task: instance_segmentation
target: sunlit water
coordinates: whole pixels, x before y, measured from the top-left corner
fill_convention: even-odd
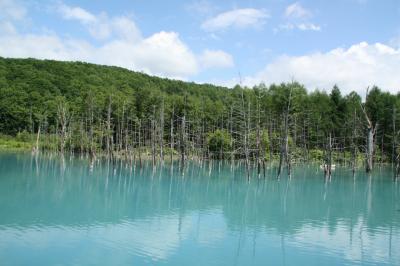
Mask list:
[[[377,169],[371,178],[361,172],[353,178],[350,171],[337,168],[330,182],[326,182],[317,166],[296,167],[292,179],[283,178],[276,180],[274,170],[267,170],[265,178],[252,177],[251,183],[246,182],[243,166],[218,163],[200,165],[196,163],[189,164],[183,172],[167,163],[154,169],[151,165],[136,165],[96,163],[91,171],[87,160],[66,158],[64,165],[59,158],[40,157],[36,159],[28,155],[16,154],[0,154],[0,265],[351,265],[400,265],[400,186],[393,182],[391,169]]]

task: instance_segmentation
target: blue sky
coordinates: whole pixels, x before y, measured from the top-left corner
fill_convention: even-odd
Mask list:
[[[199,0],[187,1],[134,1],[122,0],[108,1],[104,0],[90,1],[57,0],[44,1],[0,0],[0,57],[30,57],[63,60],[77,60],[109,65],[115,65],[155,75],[199,82],[208,82],[230,86],[239,82],[239,72],[244,84],[250,86],[263,82],[267,84],[288,81],[293,78],[303,83],[310,89],[329,89],[337,83],[345,93],[355,90],[362,93],[368,85],[376,85],[393,92],[400,92],[400,0],[373,1],[369,0],[345,0],[329,1],[325,0],[293,1],[280,0],[216,1]]]

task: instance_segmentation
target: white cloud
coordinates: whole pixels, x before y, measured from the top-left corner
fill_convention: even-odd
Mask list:
[[[199,58],[200,63],[203,68],[229,68],[234,66],[234,61],[231,55],[223,51],[219,50],[205,50]]]
[[[303,7],[297,2],[288,6],[285,11],[285,17],[290,18],[308,18],[312,16],[312,12],[309,10]]]
[[[58,11],[62,14],[65,19],[77,20],[81,22],[82,23],[95,23],[97,20],[96,16],[95,16],[89,12],[79,7],[71,7],[64,4],[60,4],[58,8]]]
[[[245,9],[237,9],[221,13],[216,16],[204,21],[201,27],[203,30],[211,32],[216,31],[224,30],[228,28],[238,28],[240,29],[252,27],[259,27],[263,25],[269,16],[268,12],[263,9],[243,8]]]
[[[62,4],[62,10],[63,18],[77,20],[95,37],[101,40],[100,44],[94,45],[87,41],[71,37],[65,38],[53,33],[22,34],[17,31],[11,23],[0,21],[0,56],[21,58],[32,57],[42,59],[49,59],[73,61],[83,61],[101,64],[118,66],[138,71],[143,71],[149,74],[172,78],[185,79],[196,74],[204,68],[215,67],[226,67],[233,62],[231,56],[221,51],[206,51],[200,55],[196,55],[181,39],[178,33],[161,31],[144,38],[132,19],[123,16],[110,17],[105,13],[96,16],[79,7],[69,7]]]
[[[321,29],[322,28],[318,25],[311,23],[302,23],[297,25],[298,29],[299,29],[303,31],[320,31]]]
[[[311,23],[301,23],[297,24],[291,23],[285,23],[287,24],[283,24],[279,25],[279,27],[274,29],[275,34],[276,33],[283,30],[294,30],[296,29],[302,31],[321,31],[321,27],[318,25]]]
[[[117,17],[112,20],[112,26],[118,37],[125,39],[125,40],[136,41],[142,38],[141,35],[140,31],[134,22],[130,19],[126,17]]]
[[[266,66],[265,68],[254,76],[245,78],[245,84],[252,85],[264,82],[267,84],[285,82],[289,82],[292,78],[304,84],[310,89],[318,88],[329,89],[335,84],[342,88],[344,93],[348,93],[354,90],[363,95],[367,86],[377,85],[384,89],[396,93],[400,91],[400,50],[381,43],[371,44],[364,42],[354,45],[347,49],[339,48],[323,53],[320,52],[302,56],[282,56]]]
[[[184,77],[192,75],[198,72],[198,67],[195,55],[191,51],[180,39],[178,34],[174,32],[159,32],[142,41],[140,44],[135,47],[132,54],[137,65],[143,70],[149,73],[154,73],[160,75],[165,72],[169,76],[179,76]],[[175,70],[179,68],[179,72]]]
[[[297,2],[288,6],[285,11],[284,16],[286,19],[287,23],[279,25],[274,31],[276,33],[283,30],[287,31],[289,30],[312,31],[320,31],[322,27],[314,23],[309,22],[309,20],[313,15],[311,11],[305,8]]]
[[[97,39],[102,40],[112,37],[112,34],[116,34],[120,37],[131,40],[138,40],[140,37],[140,32],[136,25],[130,18],[123,16],[109,18],[105,12],[95,15],[84,9],[80,7],[71,7],[64,4],[60,3],[57,9],[64,19],[71,20],[76,20],[86,27],[89,32],[93,37]]]
[[[56,35],[36,35],[32,34],[26,35],[16,34],[4,36],[0,36],[0,56],[23,58],[32,57],[41,59],[70,60],[76,60],[102,64],[119,66],[138,71],[143,71],[150,74],[175,78],[183,78],[195,74],[199,71],[196,57],[184,43],[179,38],[179,34],[172,32],[160,32],[143,39],[137,44],[121,39],[107,42],[100,47],[96,47],[87,42],[74,39],[63,39]]]

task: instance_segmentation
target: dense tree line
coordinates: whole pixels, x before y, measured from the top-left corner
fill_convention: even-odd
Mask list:
[[[234,160],[243,159],[248,166],[254,163],[260,173],[266,162],[279,161],[279,172],[285,164],[289,173],[291,163],[316,159],[324,162],[329,175],[332,162],[347,163],[355,167],[360,158],[364,158],[367,171],[372,170],[372,163],[397,162],[399,157],[397,153],[400,124],[400,93],[393,95],[376,87],[366,88],[365,102],[355,91],[343,96],[337,85],[328,91],[322,90],[307,91],[304,86],[296,82],[268,85],[261,84],[252,88],[236,86],[232,89],[206,84],[198,84],[154,77],[120,68],[83,63],[28,59],[10,59],[0,58],[0,133],[13,136],[25,134],[37,143],[37,149],[51,149],[55,151],[85,153],[95,156],[101,154],[110,156],[115,155],[138,159],[145,154],[156,160],[177,156],[183,161],[189,157],[200,159],[213,158]]]

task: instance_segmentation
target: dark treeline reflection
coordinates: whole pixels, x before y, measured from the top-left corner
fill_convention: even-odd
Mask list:
[[[315,167],[295,167],[292,179],[275,180],[276,169],[268,169],[266,178],[253,178],[249,184],[246,180],[244,167],[238,164],[233,165],[222,162],[208,162],[201,165],[194,163],[188,164],[182,172],[178,163],[172,165],[168,163],[153,168],[151,164],[131,165],[121,161],[98,161],[91,168],[85,159],[64,158],[38,157],[11,155],[1,155],[0,166],[0,212],[0,226],[14,225],[23,226],[35,225],[74,226],[88,226],[98,224],[109,224],[161,217],[165,215],[175,214],[180,217],[192,212],[222,210],[223,216],[229,230],[238,231],[253,228],[278,231],[283,234],[292,234],[305,225],[327,224],[330,230],[334,231],[339,222],[346,225],[350,229],[360,221],[370,232],[383,227],[400,228],[400,201],[398,184],[393,182],[389,171],[385,169],[377,170],[372,177],[362,173],[353,178],[351,172],[341,168],[335,172],[331,181],[326,182],[321,173],[316,173]]]

